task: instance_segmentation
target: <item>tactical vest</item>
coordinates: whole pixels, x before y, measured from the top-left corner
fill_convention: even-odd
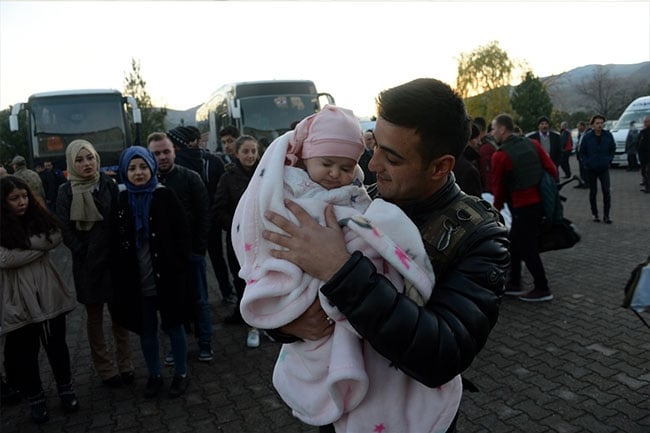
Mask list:
[[[499,213],[490,203],[480,198],[462,193],[459,198],[443,209],[435,211],[429,220],[420,230],[428,256],[433,266],[437,278],[445,276],[448,269],[457,258],[461,247],[471,245],[472,237],[476,235],[476,229],[484,224],[502,221]]]
[[[502,145],[500,150],[504,151],[510,159],[513,165],[513,169],[510,175],[511,176],[508,183],[510,191],[526,189],[538,185],[541,179],[543,168],[534,145],[531,141],[525,138],[516,137],[510,136]]]

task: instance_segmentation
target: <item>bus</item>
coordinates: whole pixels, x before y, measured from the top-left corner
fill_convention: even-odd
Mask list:
[[[292,128],[293,123],[319,111],[326,104],[335,104],[334,98],[328,93],[319,93],[314,83],[308,80],[270,80],[230,83],[220,87],[197,109],[196,116],[197,126],[203,135],[207,135],[207,148],[213,152],[221,149],[218,133],[223,127],[230,125],[236,126],[242,134],[253,135],[257,140],[266,139],[269,143]]]
[[[49,159],[55,167],[63,171],[66,169],[65,150],[68,144],[76,139],[85,139],[92,143],[100,156],[103,171],[115,171],[119,163],[119,156],[124,149],[134,144],[139,144],[139,127],[141,123],[141,114],[136,101],[133,97],[122,95],[119,91],[111,89],[95,89],[91,90],[74,90],[37,93],[30,96],[27,102],[13,105],[9,120],[11,131],[17,131],[19,127],[19,114],[24,110],[27,124],[28,154],[26,158],[31,169]],[[135,137],[132,136],[131,124],[135,125]],[[131,108],[131,113],[127,109],[128,104]]]

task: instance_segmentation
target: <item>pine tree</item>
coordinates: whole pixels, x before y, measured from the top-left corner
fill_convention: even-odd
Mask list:
[[[165,118],[167,114],[167,107],[157,108],[153,107],[150,96],[146,90],[146,82],[141,74],[140,65],[140,61],[131,58],[131,71],[125,77],[123,94],[134,97],[136,100],[141,111],[142,118],[141,133],[146,137],[149,133],[159,131],[165,131]],[[141,142],[136,137],[133,142]]]
[[[516,113],[515,120],[524,131],[533,131],[537,126],[537,119],[542,116],[546,116],[550,119],[553,109],[553,105],[550,97],[543,83],[530,71],[525,74],[524,80],[519,85],[514,88],[510,101],[511,104]]]

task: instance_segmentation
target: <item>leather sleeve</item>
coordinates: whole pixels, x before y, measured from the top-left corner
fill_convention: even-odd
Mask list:
[[[378,273],[370,261],[357,251],[330,281],[321,288],[321,292],[345,315],[351,324],[372,347],[395,366],[426,386],[433,387],[442,385],[466,369],[486,343],[489,333],[497,321],[499,305],[509,261],[505,229],[492,222],[486,227],[481,227],[484,239],[474,242],[458,255],[463,258],[450,266],[446,275],[439,277],[428,304],[419,306],[407,296],[400,294],[388,279]]]

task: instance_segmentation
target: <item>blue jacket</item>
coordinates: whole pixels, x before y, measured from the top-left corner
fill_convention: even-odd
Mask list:
[[[612,161],[615,154],[616,146],[615,140],[610,132],[606,130],[601,130],[600,143],[597,139],[597,137],[593,130],[589,130],[584,136],[581,142],[579,152],[580,156],[580,160],[584,165],[587,170],[594,170],[598,171],[608,169]]]

